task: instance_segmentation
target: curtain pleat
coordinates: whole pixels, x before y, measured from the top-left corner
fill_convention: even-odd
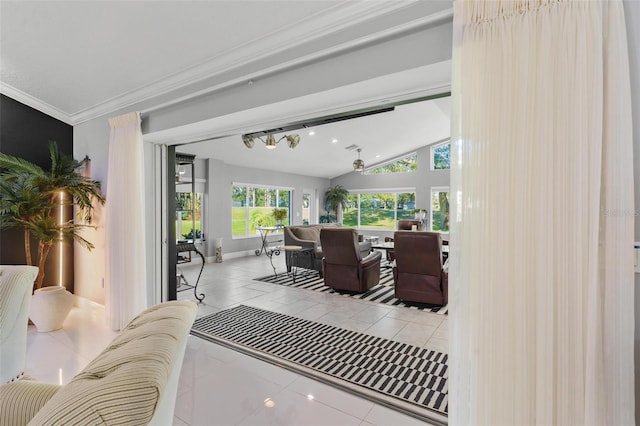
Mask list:
[[[108,119],[111,127],[109,152],[105,223],[107,253],[106,258],[105,297],[106,319],[109,326],[115,330],[120,330],[141,311],[146,307],[146,256],[145,229],[144,158],[140,116],[137,111]]]
[[[625,23],[620,1],[496,0],[454,2],[452,149],[451,191],[453,202],[450,244],[450,424],[512,425],[625,424],[634,423],[633,352],[633,222],[634,218],[630,88]]]

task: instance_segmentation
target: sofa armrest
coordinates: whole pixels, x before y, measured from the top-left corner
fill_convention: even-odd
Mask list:
[[[304,240],[299,238],[287,227],[285,227],[284,234],[284,245],[298,245],[304,248],[312,248],[315,252],[318,246],[318,242],[313,240]]]
[[[29,380],[24,379],[0,386],[0,412],[2,415],[1,424],[12,425],[27,425],[30,421],[61,387],[61,386]]]
[[[381,252],[379,251],[374,251],[369,254],[369,255],[362,259],[362,261],[361,265],[362,269],[366,269],[371,267],[374,265],[379,268],[380,263],[381,259]]]
[[[372,243],[369,241],[358,242],[358,247],[359,251],[363,257],[367,255],[367,254],[371,252]]]

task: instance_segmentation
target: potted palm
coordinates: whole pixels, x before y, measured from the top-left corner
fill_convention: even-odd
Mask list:
[[[94,200],[104,205],[105,200],[100,191],[100,182],[83,176],[78,170],[84,167],[90,159],[86,156],[81,162],[60,153],[56,143],[52,141],[49,146],[51,165],[51,170],[45,170],[39,166],[20,158],[0,153],[0,229],[18,228],[23,230],[26,263],[38,267],[39,271],[34,284],[34,295],[31,308],[31,318],[40,332],[60,328],[71,306],[70,302],[71,296],[63,287],[44,287],[45,275],[45,265],[52,246],[58,242],[73,241],[90,250],[95,246],[80,235],[82,230],[91,226]],[[70,221],[60,223],[55,214],[61,207],[68,205],[76,206],[81,223]],[[31,245],[32,238],[37,241],[37,255],[33,257]],[[53,300],[58,300],[64,306],[60,309],[49,307]],[[52,314],[59,317],[64,314],[61,320],[41,317],[43,313],[48,317]],[[51,300],[39,308],[41,298]]]
[[[336,185],[328,189],[325,193],[325,209],[334,213],[337,222],[339,208],[342,207],[343,209],[347,207],[349,191],[340,185]]]

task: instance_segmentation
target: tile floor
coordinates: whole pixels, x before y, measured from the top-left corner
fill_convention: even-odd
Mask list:
[[[383,406],[290,371],[190,335],[181,375],[173,425],[417,425],[426,423]],[[198,289],[207,296],[200,306],[198,316],[244,304],[446,352],[448,347],[448,321],[445,315],[415,311],[402,307],[394,307],[316,292],[254,281],[256,277],[272,274],[273,270],[266,257],[254,255],[206,265]],[[116,334],[105,327],[103,307],[74,307],[61,330],[39,334],[33,326],[29,328],[26,373],[41,381],[65,384],[107,345]],[[197,265],[179,265],[189,282],[194,282],[199,269]],[[277,272],[285,272],[284,255],[273,257]],[[181,291],[178,297],[194,300],[192,291]],[[270,409],[265,406],[268,399],[275,403]]]

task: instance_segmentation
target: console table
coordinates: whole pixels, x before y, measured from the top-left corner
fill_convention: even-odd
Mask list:
[[[201,303],[205,297],[205,295],[201,293],[199,296],[197,293],[197,288],[205,263],[205,258],[203,254],[198,250],[194,243],[186,242],[182,242],[176,244],[177,250],[177,264],[187,263],[191,262],[191,251],[196,253],[202,258],[202,263],[195,285],[191,286],[181,272],[180,279],[184,280],[185,284],[189,287],[193,287],[194,293],[195,298]],[[181,253],[189,253],[186,255],[181,255]],[[183,291],[188,289],[178,290],[179,291]]]

